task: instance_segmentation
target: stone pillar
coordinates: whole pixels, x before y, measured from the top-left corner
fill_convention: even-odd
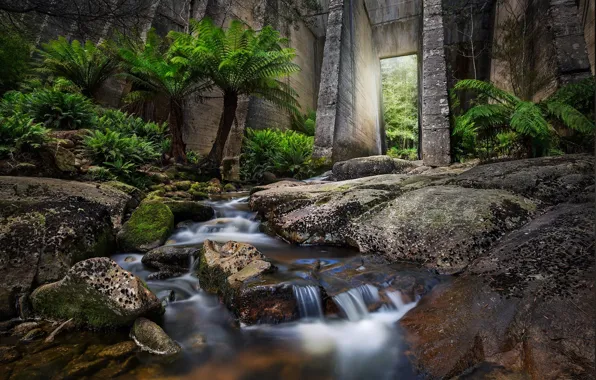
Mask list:
[[[344,0],[331,0],[329,4],[329,12],[327,24],[327,29],[321,73],[321,77],[317,109],[315,144],[313,156],[319,158],[327,158],[331,160],[332,156],[337,112],[337,108],[339,100],[339,78],[341,55]]]
[[[451,140],[447,84],[447,74],[444,47],[444,32],[443,27],[442,4],[441,0],[423,0],[422,53],[422,99],[421,110],[422,118],[421,122],[422,158],[426,166],[448,166],[451,162],[450,142]]]
[[[572,82],[585,78],[591,75],[590,64],[586,47],[586,41],[584,38],[584,30],[575,0],[551,0],[549,11],[551,28],[553,35],[553,43],[555,48],[558,70],[559,84],[563,85]],[[593,40],[594,31],[593,28],[591,31]]]

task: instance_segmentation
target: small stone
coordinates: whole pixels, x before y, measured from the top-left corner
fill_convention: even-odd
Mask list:
[[[136,262],[137,260],[137,258],[133,256],[127,256],[124,261],[128,263]]]
[[[181,352],[181,348],[179,344],[174,341],[162,330],[160,326],[149,320],[144,318],[138,318],[135,322],[131,331],[131,337],[142,350],[157,355],[163,355],[168,356],[177,354]]]
[[[46,335],[46,332],[40,328],[35,328],[27,333],[20,341],[23,342],[29,342],[40,339],[42,337]]]
[[[17,326],[13,328],[12,333],[15,336],[21,336],[25,335],[30,331],[34,329],[39,327],[40,324],[37,322],[24,322],[26,323],[22,323]]]

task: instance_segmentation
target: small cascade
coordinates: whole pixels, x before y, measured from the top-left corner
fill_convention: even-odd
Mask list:
[[[366,284],[339,294],[333,297],[334,301],[350,321],[357,321],[368,317],[369,313],[367,305],[378,301],[379,299],[378,289],[376,287]]]
[[[323,317],[322,302],[319,288],[311,285],[305,286],[301,286],[293,285],[293,292],[297,302],[301,319],[302,318],[308,318],[319,319]]]

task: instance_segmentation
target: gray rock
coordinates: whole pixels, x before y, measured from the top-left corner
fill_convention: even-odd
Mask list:
[[[72,319],[78,324],[82,324],[94,328],[111,328],[129,325],[138,317],[163,314],[163,309],[161,303],[139,278],[121,268],[113,260],[106,258],[96,258],[80,262],[73,266],[64,278],[57,282],[41,286],[32,293],[31,300],[35,313],[42,316],[60,319]]]
[[[567,378],[590,378],[594,368],[595,338],[592,319],[596,311],[593,294],[595,260],[593,251],[595,214],[594,203],[586,204],[561,204],[518,230],[507,235],[497,245],[471,265],[465,274],[437,287],[400,321],[416,367],[430,378],[452,378],[467,368],[487,362],[520,372],[520,378],[554,379]]]
[[[156,355],[164,355],[166,356],[175,355],[181,352],[181,348],[179,344],[172,340],[163,330],[160,326],[149,320],[144,318],[140,318],[135,321],[131,331],[131,337],[140,349]]]
[[[348,242],[362,252],[379,254],[391,261],[402,260],[417,261],[446,273],[456,272],[464,268],[473,260],[480,255],[506,232],[521,226],[529,220],[536,209],[536,204],[529,199],[500,190],[469,189],[452,186],[434,186],[406,193],[399,197],[352,220],[348,226],[346,235]]]
[[[356,158],[346,161],[335,163],[332,170],[334,178],[339,181],[345,180],[385,174],[396,174],[405,173],[416,167],[415,163],[405,160],[398,159],[387,156],[372,156],[366,157]]]
[[[111,255],[115,249],[115,230],[119,227],[124,215],[131,208],[131,196],[109,186],[97,184],[76,182],[45,178],[0,177],[0,244],[3,248],[0,252],[0,300],[0,319],[6,319],[18,314],[15,305],[18,298],[32,290],[32,284],[42,284],[59,280],[76,262],[92,257]]]
[[[200,249],[196,248],[188,248],[172,246],[163,246],[152,250],[145,254],[142,258],[142,263],[152,268],[162,271],[178,273],[185,273],[189,271],[193,260],[198,256]]]

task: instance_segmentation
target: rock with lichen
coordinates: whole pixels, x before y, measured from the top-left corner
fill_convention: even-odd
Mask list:
[[[175,218],[169,207],[162,203],[144,201],[132,214],[129,220],[123,226],[118,235],[118,244],[121,251],[126,251],[145,252],[158,247],[162,245],[173,231]]]
[[[93,328],[113,328],[130,325],[139,317],[163,314],[163,307],[157,298],[138,277],[118,266],[116,262],[108,258],[94,258],[77,263],[68,272],[62,280],[39,287],[31,295],[31,300],[34,312],[40,316],[59,319],[73,319],[75,323]]]
[[[113,187],[102,184],[76,182],[47,178],[13,177],[0,177],[0,260],[0,320],[11,318],[19,312],[15,306],[19,298],[31,291],[34,285],[40,285],[61,279],[75,263],[93,257],[107,256],[114,253],[116,246],[115,236],[124,216],[134,205],[131,196]]]
[[[145,318],[140,318],[135,321],[130,333],[131,337],[140,349],[156,355],[161,355],[168,356],[177,354],[181,352],[181,348],[179,344],[172,340],[163,330],[159,325]]]
[[[246,243],[230,242],[222,245],[206,240],[201,251],[197,274],[204,290],[220,295],[225,303],[241,322],[247,324],[288,322],[299,318],[296,300],[290,283],[277,281],[267,276],[276,269],[256,248]]]

